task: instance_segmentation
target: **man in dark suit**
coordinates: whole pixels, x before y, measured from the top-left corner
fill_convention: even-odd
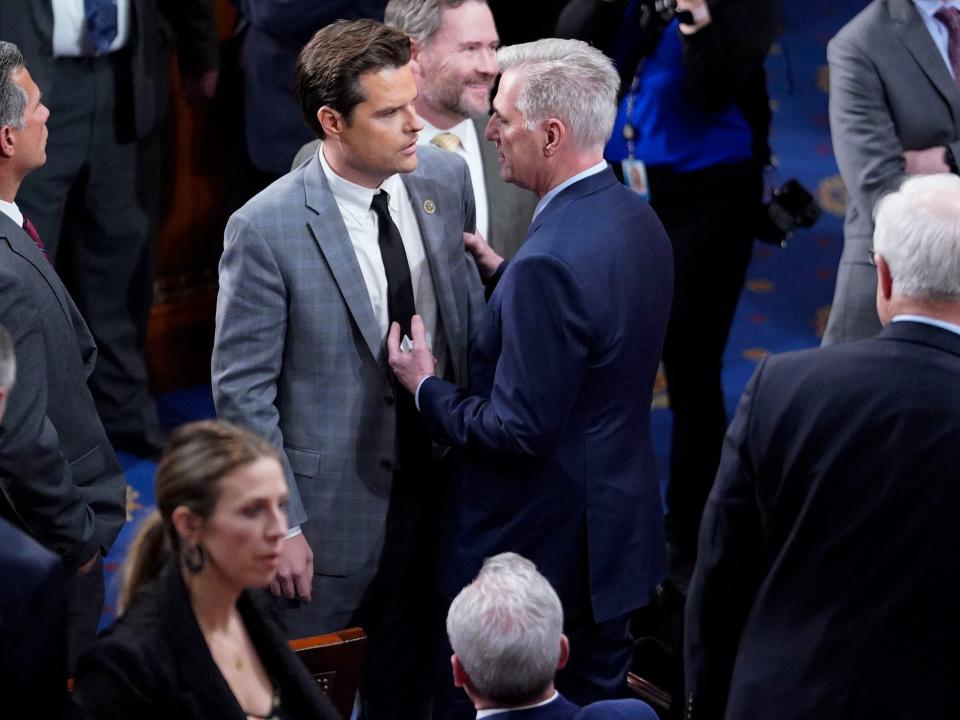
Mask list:
[[[96,358],[96,349],[87,327],[52,267],[31,221],[17,207],[16,194],[24,177],[45,162],[47,108],[40,102],[40,90],[25,67],[20,52],[12,43],[0,42],[0,320],[13,338],[19,372],[17,391],[9,396],[0,431],[0,516],[22,529],[60,557],[70,578],[70,650],[72,659],[94,639],[104,596],[102,557],[108,551],[125,519],[125,484],[121,471],[98,416],[86,382]]]
[[[503,73],[487,134],[502,155],[502,176],[541,197],[528,235],[514,259],[505,264],[475,237],[482,275],[500,274],[472,342],[468,391],[437,378],[419,321],[413,323],[413,352],[399,351],[399,330],[394,327],[389,344],[391,365],[405,386],[418,392],[418,408],[435,437],[458,448],[464,470],[451,488],[448,541],[443,545],[440,586],[449,599],[473,577],[485,557],[510,549],[534,560],[563,600],[572,659],[557,678],[560,689],[578,704],[616,695],[624,681],[632,649],[627,629],[630,612],[648,603],[664,573],[665,554],[663,517],[650,435],[650,401],[668,316],[672,286],[672,255],[666,233],[649,206],[617,180],[601,156],[614,119],[618,76],[608,58],[579,40],[547,40],[500,50],[498,57]]]
[[[90,384],[99,415],[115,447],[143,455],[159,455],[162,443],[156,409],[148,390],[144,348],[151,282],[150,222],[137,190],[141,181],[154,186],[157,177],[142,178],[138,173],[143,147],[153,137],[164,115],[169,92],[169,60],[174,28],[180,41],[181,70],[190,86],[204,84],[204,75],[217,66],[218,50],[211,0],[126,0],[86,4],[77,0],[16,0],[0,3],[0,37],[22,45],[27,62],[50,110],[50,161],[24,183],[18,202],[32,220],[101,350]]]
[[[703,518],[698,559],[686,606],[687,717],[745,719],[946,718],[956,715],[956,651],[960,638],[955,599],[943,580],[957,576],[956,526],[960,511],[960,243],[960,178],[948,174],[914,178],[879,203],[874,240],[878,314],[885,327],[878,338],[765,358],[748,385],[727,436],[720,469]]]
[[[496,715],[503,720],[580,720],[595,719],[656,720],[656,712],[640,700],[605,700],[581,708],[557,693],[554,686],[554,673],[568,662],[570,649],[568,638],[562,633],[563,611],[557,594],[531,561],[508,551],[486,559],[477,577],[456,596],[447,612],[446,627],[454,654],[450,657],[455,685],[464,689],[477,711]]]
[[[0,518],[0,576],[5,580],[0,587],[0,691],[5,700],[5,712],[12,717],[41,720],[61,716],[66,690],[66,587],[62,564],[58,558],[20,530]],[[3,417],[7,398],[15,382],[16,364],[13,343],[6,329],[0,326],[0,421]]]
[[[872,214],[879,197],[898,188],[906,175],[957,172],[960,153],[960,58],[950,58],[960,47],[960,4],[954,0],[874,0],[830,41],[827,52],[830,68],[830,129],[839,170],[849,195],[844,226],[844,247],[838,270],[833,303],[823,341],[824,345],[871,337],[881,328],[874,305],[875,273],[869,263],[868,250],[873,229]]]

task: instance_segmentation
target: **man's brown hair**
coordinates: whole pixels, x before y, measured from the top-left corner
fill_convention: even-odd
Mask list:
[[[308,125],[319,138],[324,139],[325,135],[317,117],[318,109],[327,106],[339,112],[349,121],[354,108],[365,99],[360,80],[361,75],[387,68],[398,68],[407,64],[411,57],[410,39],[403,33],[372,20],[345,21],[341,19],[319,30],[303,48],[298,58],[294,79],[294,93]]]

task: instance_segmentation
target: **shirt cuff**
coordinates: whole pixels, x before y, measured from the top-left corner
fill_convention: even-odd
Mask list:
[[[419,396],[421,388],[424,382],[435,375],[431,374],[423,377],[418,384],[416,389],[415,396],[415,404],[418,411],[420,410]]]
[[[302,534],[301,526],[297,525],[289,529],[284,539],[290,539],[298,535]]]

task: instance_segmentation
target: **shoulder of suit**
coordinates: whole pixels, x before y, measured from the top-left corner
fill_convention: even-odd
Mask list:
[[[417,168],[413,171],[414,175],[432,179],[438,179],[438,175],[444,176],[448,174],[462,176],[468,163],[458,153],[445,150],[429,145],[418,145],[417,150],[418,163]]]
[[[875,0],[856,15],[839,30],[831,41],[833,43],[840,42],[859,43],[864,39],[877,33],[888,33],[891,25],[895,18],[904,16],[911,11],[916,12],[915,8],[903,6],[912,5],[911,0]]]

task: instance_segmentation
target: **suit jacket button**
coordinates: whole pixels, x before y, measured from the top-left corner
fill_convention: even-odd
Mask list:
[[[385,401],[387,405],[392,407],[395,403],[394,397],[391,395],[386,395],[385,397]]]
[[[380,462],[380,466],[383,470],[388,471],[392,470],[393,465],[391,461],[387,459],[382,459]]]

